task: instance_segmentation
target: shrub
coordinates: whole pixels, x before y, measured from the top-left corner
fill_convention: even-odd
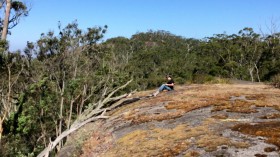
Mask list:
[[[213,77],[215,78],[208,83],[213,84],[229,84],[230,82],[231,81],[227,78]]]
[[[277,88],[280,88],[280,74],[275,75],[273,78],[272,76],[271,83],[272,85]]]
[[[186,83],[186,79],[182,78],[183,77],[179,77],[174,79],[176,85],[177,84],[182,84]]]
[[[201,84],[213,81],[214,79],[214,77],[210,75],[202,74],[195,74],[193,77],[193,83]]]

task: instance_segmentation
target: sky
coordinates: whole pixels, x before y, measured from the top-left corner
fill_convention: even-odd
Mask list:
[[[182,36],[186,38],[193,38],[200,39],[222,33],[233,34],[246,27],[252,27],[258,34],[261,30],[265,33],[272,24],[280,25],[280,0],[78,0],[23,0],[31,9],[29,16],[23,18],[17,26],[11,30],[11,34],[8,38],[11,51],[22,50],[25,48],[27,41],[36,42],[40,37],[41,33],[45,33],[49,31],[53,31],[58,35],[58,21],[62,23],[62,28],[73,21],[77,20],[79,27],[84,30],[91,27],[108,25],[108,30],[105,36],[104,40],[115,37],[121,36],[129,38],[133,35],[139,32],[146,32],[149,30],[164,30],[176,35]]]

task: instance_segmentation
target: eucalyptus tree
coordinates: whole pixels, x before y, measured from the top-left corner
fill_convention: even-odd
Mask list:
[[[38,41],[34,43],[27,42],[27,47],[24,51],[26,55],[26,62],[30,70],[29,75],[32,79],[24,90],[20,94],[20,99],[17,103],[23,108],[16,112],[17,116],[12,118],[15,123],[16,128],[10,127],[16,129],[13,131],[8,131],[9,133],[6,137],[11,145],[15,144],[22,145],[21,150],[12,150],[17,156],[20,151],[27,155],[30,153],[38,154],[44,147],[48,148],[49,140],[51,140],[51,144],[59,144],[55,147],[58,152],[63,146],[68,133],[80,127],[91,120],[91,116],[95,116],[101,112],[98,111],[123,97],[114,98],[114,96],[123,94],[122,88],[118,88],[130,80],[130,77],[112,64],[115,57],[112,53],[111,48],[107,45],[100,42],[107,30],[107,26],[101,27],[94,27],[83,30],[79,29],[77,21],[75,21],[62,28],[59,23],[59,33],[51,32],[43,33]],[[26,137],[29,137],[28,144],[24,145],[26,142]],[[95,110],[99,110],[94,114],[89,111]],[[123,59],[118,61],[125,62]]]
[[[261,41],[260,34],[255,33],[253,29],[251,28],[246,27],[238,32],[239,36],[240,37],[238,37],[241,51],[242,51],[240,58],[240,60],[242,60],[244,68],[245,67],[246,67],[252,82],[254,82],[256,77],[258,82],[260,82],[259,69],[258,65],[263,52]]]
[[[280,72],[280,33],[275,33],[273,34],[264,36],[263,39],[263,43],[264,51],[262,56],[260,59],[260,73],[261,77],[265,80],[269,80],[274,76],[279,74]]]
[[[5,13],[3,17],[0,17],[1,38],[1,40],[5,41],[9,32],[8,30],[14,28],[19,22],[22,17],[28,16],[29,10],[26,5],[23,2],[14,0],[1,0],[0,3],[0,10]]]

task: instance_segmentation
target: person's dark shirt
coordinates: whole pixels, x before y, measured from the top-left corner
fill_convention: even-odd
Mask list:
[[[169,80],[168,80],[167,84],[174,84],[175,82],[174,83],[173,79]],[[174,86],[167,86],[170,87],[173,91],[174,87]]]

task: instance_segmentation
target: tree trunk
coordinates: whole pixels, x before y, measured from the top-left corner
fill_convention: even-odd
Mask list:
[[[7,85],[8,83],[8,87],[7,91],[2,91],[5,89],[0,89],[0,109],[2,110],[0,114],[0,142],[1,140],[1,139],[3,131],[3,125],[4,121],[8,119],[11,115],[11,113],[16,111],[17,110],[17,106],[15,104],[14,106],[12,100],[13,94],[13,90],[14,86],[17,82],[20,76],[21,75],[24,68],[23,65],[18,73],[14,79],[12,76],[12,71],[11,69],[12,65],[8,65],[7,67],[8,73],[8,79],[6,83]]]
[[[0,144],[1,142],[3,131],[3,124],[4,118],[1,118],[0,116]]]
[[[48,147],[47,147],[36,157],[48,157],[50,152],[55,148],[57,144],[61,142],[63,139],[64,138],[68,136],[69,134],[75,131],[83,126],[88,123],[99,119],[104,119],[109,118],[108,116],[100,115],[101,116],[93,117],[91,118],[74,126],[69,129],[65,131],[61,134],[53,141],[50,142]]]
[[[254,82],[254,78],[253,74],[254,68],[249,68],[249,73],[251,78],[251,82]]]
[[[70,104],[70,108],[68,120],[67,125],[67,129],[71,128],[70,127],[72,115],[73,105],[75,101],[73,100],[71,100]]]
[[[64,85],[65,85],[63,80],[62,85],[61,94],[60,92],[61,96],[60,107],[60,115],[59,126],[58,135],[60,136],[62,132],[63,115],[64,100]],[[60,142],[59,141],[59,146],[57,147],[58,151],[62,148],[62,144],[64,143]]]
[[[255,63],[256,75],[257,73],[258,82],[261,82],[259,74],[259,70],[256,64]]]
[[[109,118],[109,116],[105,116],[106,111],[111,110],[122,104],[123,103],[118,103],[121,99],[125,98],[131,94],[125,94],[120,96],[112,97],[115,93],[124,88],[131,82],[133,81],[131,80],[127,82],[127,83],[111,92],[107,97],[102,100],[100,100],[97,107],[89,112],[84,112],[82,113],[86,115],[80,115],[80,118],[76,119],[76,120],[70,127],[70,128],[64,131],[59,134],[54,141],[50,141],[49,145],[36,157],[48,157],[50,152],[58,145],[62,142],[62,140],[68,136],[71,133],[75,131],[83,126],[88,123],[99,119],[105,119]],[[115,102],[116,100],[116,103],[106,108],[101,108],[103,107],[109,102]]]
[[[6,0],[5,16],[4,22],[3,23],[3,27],[2,31],[1,40],[6,40],[8,31],[9,23],[10,14],[11,8],[11,0]]]
[[[11,70],[10,66],[7,67],[8,71],[8,88],[7,95],[3,94],[0,96],[2,97],[1,102],[3,106],[0,106],[1,107],[2,107],[3,112],[0,118],[0,141],[1,141],[3,130],[3,124],[7,117],[9,117],[11,110],[12,106],[11,108],[11,100],[10,102],[11,97],[12,87],[11,74]]]
[[[72,98],[70,104],[70,108],[68,120],[67,125],[67,129],[71,128],[70,127],[72,117],[73,107],[74,102],[76,102],[76,101],[80,96],[79,94],[76,98]]]

